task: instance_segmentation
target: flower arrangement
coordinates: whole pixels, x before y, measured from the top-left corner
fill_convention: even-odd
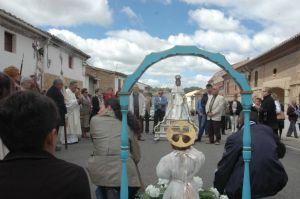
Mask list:
[[[156,185],[148,185],[143,194],[137,197],[139,199],[162,199],[163,197],[163,195],[168,185],[169,181],[170,180],[163,179],[159,179]],[[204,190],[203,187],[203,182],[202,178],[198,177],[194,177],[194,180],[198,186],[199,196],[200,199],[227,199],[229,198],[225,195],[220,195],[217,189],[213,187],[208,190]]]

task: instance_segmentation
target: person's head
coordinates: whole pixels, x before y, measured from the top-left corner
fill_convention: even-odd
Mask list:
[[[55,79],[53,82],[53,87],[54,85],[57,89],[62,90],[64,85],[62,80],[60,79]]]
[[[7,75],[3,73],[0,72],[0,100],[12,94],[15,90],[14,83],[13,79],[12,79]]]
[[[97,96],[101,96],[103,92],[103,90],[99,88],[95,90],[95,95]]]
[[[180,75],[176,75],[175,78],[175,82],[176,86],[181,86],[181,76]]]
[[[18,68],[14,66],[10,66],[6,68],[3,70],[4,73],[10,77],[16,82],[20,82],[21,77],[20,72]]]
[[[216,96],[217,95],[219,94],[219,87],[215,86],[213,86],[212,89],[212,93],[211,94]]]
[[[235,102],[238,98],[238,95],[236,94],[234,94],[233,99]]]
[[[211,84],[207,84],[206,87],[207,92],[208,94],[212,94],[212,90],[213,86]]]
[[[82,90],[81,88],[81,94],[86,97],[87,97],[89,93],[88,92],[87,88],[83,88]]]
[[[76,81],[71,81],[69,85],[69,89],[74,93],[75,93],[77,88],[78,88],[78,82]]]
[[[259,107],[261,106],[262,100],[262,99],[257,97],[255,100],[255,105]]]
[[[0,105],[0,136],[3,142],[11,152],[32,152],[44,150],[54,154],[56,143],[57,133],[56,128],[59,123],[59,114],[56,105],[52,99],[32,91],[24,91],[15,93],[3,101]]]
[[[296,100],[293,99],[291,102],[291,105],[296,106],[297,104]]]
[[[138,84],[134,85],[132,90],[134,94],[140,93],[139,92],[140,90],[138,85],[136,85]]]
[[[158,95],[161,96],[162,96],[164,92],[162,91],[164,90],[160,89],[158,91]]]
[[[114,92],[113,88],[109,87],[108,89],[107,87],[106,93],[110,95],[112,95]]]
[[[32,90],[34,87],[34,82],[32,78],[30,77],[22,77],[20,84],[21,85],[21,89],[24,90]]]
[[[273,93],[271,94],[273,95],[271,95],[274,100],[274,101],[278,101],[278,97],[277,94]]]
[[[271,88],[267,87],[265,87],[265,89],[264,87],[262,91],[263,93],[263,97],[265,97],[272,94],[272,92]]]
[[[113,111],[116,118],[120,120],[122,120],[122,118],[121,107],[118,99],[116,98],[111,98],[101,103],[100,108],[101,110],[105,110],[106,112],[111,110]],[[128,125],[132,131],[133,130],[135,132],[139,132],[140,128],[141,128],[140,123],[134,115],[130,112],[129,111],[127,117]]]

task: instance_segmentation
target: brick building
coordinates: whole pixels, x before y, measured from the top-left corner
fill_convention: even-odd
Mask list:
[[[279,101],[285,105],[286,108],[292,99],[300,101],[300,33],[296,35],[276,46],[264,53],[250,60],[245,61],[234,65],[235,69],[241,73],[245,74],[248,79],[253,92],[253,96],[262,97],[262,92],[263,87],[268,87],[272,88],[272,91],[278,95]],[[221,77],[223,77],[225,96],[228,99],[232,98],[233,94],[239,93],[239,87],[234,83],[233,79],[226,74]]]

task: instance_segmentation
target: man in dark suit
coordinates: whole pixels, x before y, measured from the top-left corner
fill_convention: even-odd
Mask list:
[[[53,81],[53,84],[51,88],[47,91],[46,96],[50,97],[55,102],[59,112],[60,117],[60,121],[59,124],[56,129],[58,133],[58,138],[56,150],[58,151],[61,150],[60,141],[60,139],[59,139],[63,132],[65,124],[65,115],[67,112],[66,106],[65,104],[64,97],[62,93],[63,86],[63,82],[61,79],[57,79]]]
[[[258,115],[251,111],[251,137],[252,155],[250,165],[251,193],[251,198],[260,198],[274,195],[284,188],[288,180],[288,178],[283,166],[279,160],[279,158],[283,158],[285,151],[285,146],[280,142],[278,137],[274,134],[272,129],[265,125],[259,124],[255,124],[256,118],[254,117]],[[230,199],[242,199],[242,192],[244,168],[243,156],[242,152],[243,148],[243,127],[238,132],[228,137],[225,146],[225,151],[221,160],[218,164],[217,170],[215,174],[214,185],[222,195],[225,192]],[[243,124],[243,117],[241,114],[240,119],[240,123]]]
[[[272,128],[274,133],[277,135],[278,135],[278,124],[276,111],[276,107],[275,102],[271,95],[272,93],[271,88],[265,87],[267,88],[263,88],[263,99],[260,110],[260,119],[259,117],[260,123],[261,123],[266,125]]]
[[[57,133],[56,128],[59,122],[59,116],[57,108],[54,102],[47,97],[33,92],[26,91],[22,92],[18,92],[1,102],[0,109],[0,136],[3,142],[10,151],[0,163],[0,192],[1,198],[6,199],[26,198],[35,199],[91,199],[88,178],[83,168],[56,158],[54,155],[55,150]]]
[[[100,108],[100,104],[104,101],[103,98],[103,90],[101,89],[96,89],[95,91],[95,95],[92,99],[92,110],[90,119],[99,112]]]

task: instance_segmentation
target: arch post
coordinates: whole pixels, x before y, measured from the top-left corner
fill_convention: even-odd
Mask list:
[[[251,150],[251,143],[250,122],[250,115],[252,102],[251,91],[246,91],[241,93],[242,95],[242,100],[244,119],[243,140],[243,152],[244,168],[243,187],[242,198],[245,199],[251,199],[251,195],[250,176],[250,170]]]
[[[128,150],[128,130],[127,119],[128,107],[128,103],[129,93],[123,92],[121,92],[119,93],[120,97],[120,101],[122,116],[122,120],[121,139],[121,151],[120,156],[122,164],[122,168],[121,185],[120,198],[123,199],[128,199],[128,179],[127,170]]]
[[[128,101],[129,92],[134,84],[142,75],[146,70],[154,64],[164,59],[175,56],[193,56],[205,59],[217,65],[228,73],[234,80],[239,86],[242,91],[242,100],[244,116],[243,150],[244,169],[243,188],[243,199],[251,199],[250,173],[251,147],[250,118],[250,113],[252,102],[251,94],[252,94],[251,88],[245,76],[239,73],[233,69],[224,56],[218,53],[213,53],[205,51],[200,49],[196,46],[174,46],[173,48],[163,51],[150,54],[146,56],[141,64],[136,70],[133,74],[129,75],[121,90],[120,97],[121,101],[122,121],[121,144],[122,175],[121,184],[121,199],[128,199],[128,186],[127,165],[126,165],[128,157],[128,134],[127,123]]]

